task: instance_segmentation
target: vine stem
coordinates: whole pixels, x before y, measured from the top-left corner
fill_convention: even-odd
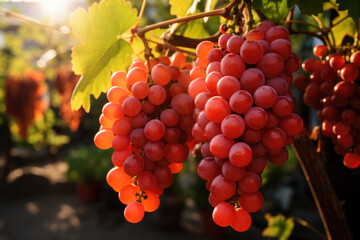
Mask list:
[[[139,19],[138,22],[140,21],[143,15],[147,1],[148,0],[143,0],[142,4],[138,18]]]
[[[139,24],[142,17],[144,13],[146,4],[147,2],[147,0],[143,0],[141,8],[138,16],[138,20],[137,23],[136,23],[134,28],[137,28],[138,24]]]
[[[228,17],[230,12],[236,1],[237,0],[233,0],[233,1],[223,8],[201,13],[196,14],[180,18],[177,18],[164,21],[143,27],[144,28],[139,28],[136,26],[130,31],[133,35],[137,34],[142,41],[144,45],[145,51],[145,57],[147,61],[149,67],[149,71],[151,71],[149,57],[152,56],[151,52],[151,48],[150,48],[146,38],[145,37],[145,33],[152,30],[159,28],[166,27],[173,24],[178,23],[182,23],[201,18],[215,16],[219,16]]]
[[[325,44],[327,45],[327,39],[326,41],[321,33],[323,32],[315,31],[297,30],[293,30],[292,28],[291,33],[294,34],[303,34],[315,37],[319,39]]]
[[[347,16],[341,19],[330,27],[331,28],[335,27],[336,26],[348,18],[350,16]]]
[[[173,24],[178,23],[187,22],[193,20],[202,18],[206,17],[219,16],[228,17],[229,14],[231,9],[234,5],[235,4],[235,0],[232,1],[232,2],[225,7],[220,9],[213,10],[208,12],[204,12],[188,16],[185,17],[172,19],[146,26],[142,28],[134,28],[131,33],[136,33],[140,36],[145,34],[146,32],[159,28],[166,27]]]
[[[327,35],[325,35],[323,29],[313,24],[297,20],[293,20],[291,19],[294,11],[294,8],[291,8],[288,15],[286,19],[286,21],[282,21],[281,23],[286,23],[290,34],[304,34],[315,37],[321,40],[327,47],[332,49],[332,46],[329,39]],[[307,30],[295,30],[291,27],[293,23],[297,24],[301,24],[310,26],[316,29],[318,29],[313,31]]]
[[[21,21],[36,25],[53,30],[54,30],[58,33],[65,36],[67,36],[69,35],[65,33],[58,28],[58,27],[42,23],[42,22],[37,19],[27,16],[23,14],[17,13],[11,11],[0,7],[0,15],[2,15],[8,18],[12,18],[17,19]]]
[[[293,6],[289,11],[289,12],[286,18],[287,23],[287,27],[289,31],[290,34],[292,34],[292,30],[291,26],[292,22],[291,24],[292,15],[293,17],[295,7]]]
[[[290,23],[301,24],[310,26],[320,31],[322,30],[321,28],[315,25],[310,23],[297,20],[288,20],[280,22],[283,23]]]
[[[219,37],[221,34],[221,32],[219,31],[213,35],[206,38],[202,38],[198,39],[185,37],[183,36],[175,35],[168,37],[164,38],[165,42],[169,43],[172,45],[190,48],[196,48],[199,43],[203,41],[206,41],[217,42]]]
[[[337,197],[326,172],[322,155],[316,152],[316,148],[307,136],[302,136],[294,141],[293,146],[298,157],[299,162],[313,196],[325,229],[328,240],[351,240],[353,239],[349,230],[342,207]]]
[[[320,29],[323,29],[323,24],[319,18],[317,16],[313,15],[312,16],[314,19],[318,24]]]
[[[177,47],[172,45],[169,43],[165,42],[165,44],[154,41],[150,39],[146,39],[148,43],[149,42],[156,44],[161,47],[162,47],[175,51],[180,51],[187,54],[192,56],[196,56],[196,54],[197,53],[193,52],[183,49],[181,49]]]

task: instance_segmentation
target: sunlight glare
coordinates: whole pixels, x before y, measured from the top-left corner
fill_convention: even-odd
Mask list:
[[[51,22],[55,22],[63,20],[66,16],[68,12],[68,6],[69,0],[41,0],[41,3],[43,7],[44,13],[45,11],[48,15]]]

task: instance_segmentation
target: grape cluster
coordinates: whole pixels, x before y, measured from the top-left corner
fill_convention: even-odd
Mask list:
[[[208,199],[213,208],[213,219],[216,224],[223,227],[231,225],[234,230],[242,232],[247,230],[251,224],[251,213],[259,211],[263,204],[263,196],[259,190],[262,182],[261,174],[268,161],[276,165],[281,165],[288,160],[288,152],[285,146],[292,143],[296,135],[303,130],[303,120],[297,115],[292,113],[294,106],[289,85],[292,81],[292,74],[300,68],[300,61],[297,55],[293,53],[288,30],[282,26],[275,26],[271,21],[265,20],[257,28],[250,31],[243,37],[226,33],[220,36],[217,45],[208,41],[201,42],[196,49],[197,58],[195,67],[191,70],[191,74],[202,73],[190,83],[188,91],[195,103],[194,117],[197,123],[193,126],[192,133],[196,142],[201,142],[201,152],[204,158],[199,162],[197,170],[200,177],[207,181],[206,186],[210,193]]]
[[[124,211],[124,215],[127,221],[134,223],[140,222],[146,212],[153,212],[159,207],[159,197],[165,188],[169,187],[173,182],[173,174],[180,172],[193,144],[191,132],[194,121],[192,116],[194,108],[194,101],[187,93],[187,89],[191,80],[190,73],[191,64],[187,63],[185,55],[179,52],[173,55],[171,61],[167,56],[162,56],[145,63],[140,60],[135,60],[129,68],[128,72],[115,72],[111,78],[112,87],[107,91],[107,98],[109,102],[104,105],[99,121],[101,125],[99,132],[94,136],[94,144],[101,149],[113,148],[112,162],[114,166],[107,175],[107,182],[119,195],[120,201],[127,205]],[[151,78],[148,73],[149,64],[151,69]]]
[[[28,70],[22,75],[14,76],[10,76],[6,79],[5,88],[5,94],[6,114],[14,119],[19,129],[19,135],[24,139],[26,139],[28,132],[28,128],[37,120],[42,118],[45,112],[48,107],[48,103],[43,100],[43,95],[44,96],[47,90],[47,86],[45,83],[45,75],[41,72],[33,70]]]
[[[317,114],[321,124],[321,135],[331,138],[335,146],[335,152],[340,155],[344,156],[343,161],[344,165],[349,168],[357,168],[360,164],[360,93],[359,77],[360,57],[360,51],[354,52],[350,57],[345,54],[331,54],[326,56],[327,52],[327,48],[323,45],[318,45],[313,50],[314,55],[320,59],[309,58],[302,63],[302,69],[310,75],[307,76],[303,74],[297,75],[294,79],[294,86],[303,92],[303,101],[305,105],[310,106],[317,110]]]
[[[59,114],[62,118],[67,124],[70,130],[74,132],[78,130],[81,120],[85,112],[81,109],[74,111],[71,108],[70,102],[73,90],[74,90],[81,76],[75,74],[69,67],[62,66],[58,70],[58,72],[54,82],[53,83],[54,88],[57,90],[60,95],[60,101]]]

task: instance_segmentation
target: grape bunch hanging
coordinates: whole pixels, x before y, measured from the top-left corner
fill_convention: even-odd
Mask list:
[[[84,113],[82,109],[75,111],[71,109],[70,101],[72,93],[74,89],[80,78],[81,77],[77,75],[67,67],[61,67],[58,71],[56,78],[54,82],[54,86],[55,88],[61,96],[60,106],[59,110],[59,114],[64,120],[68,125],[71,131],[77,131]]]
[[[327,48],[323,45],[319,45],[313,48],[314,55],[320,59],[310,58],[304,61],[302,65],[303,69],[308,75],[301,74],[296,76],[294,80],[294,86],[298,88],[303,93],[303,101],[305,105],[313,107],[317,112],[318,117],[321,123],[321,135],[332,139],[335,151],[338,155],[343,156],[343,164],[347,167],[352,169],[360,166],[360,88],[359,81],[360,51],[353,50],[349,49],[343,52],[338,52],[327,55]]]
[[[5,88],[5,96],[6,112],[8,116],[12,117],[15,121],[19,129],[19,135],[24,139],[26,139],[28,133],[28,129],[34,122],[42,117],[48,106],[46,102],[42,99],[47,90],[47,86],[45,84],[45,77],[43,73],[33,70],[28,70],[22,75],[14,76],[10,76],[6,79]]]
[[[287,161],[288,157],[287,145],[291,144],[303,128],[303,121],[299,116],[293,113],[294,105],[289,86],[292,82],[292,74],[300,68],[300,60],[297,55],[293,53],[288,30],[282,26],[274,26],[271,21],[264,21],[255,29],[248,32],[244,37],[225,33],[220,37],[217,45],[208,41],[201,42],[197,47],[196,52],[197,56],[196,65],[191,71],[202,72],[202,76],[192,81],[189,86],[189,94],[195,101],[195,117],[196,123],[191,131],[196,142],[201,142],[201,151],[204,159],[199,162],[197,171],[200,177],[207,181],[206,186],[210,192],[208,200],[213,207],[213,219],[216,224],[223,227],[231,225],[234,230],[242,232],[247,230],[251,224],[251,214],[260,210],[263,204],[263,196],[259,190],[262,182],[261,174],[268,161],[275,165],[282,165]]]
[[[107,92],[107,98],[109,102],[104,105],[99,120],[101,126],[99,131],[94,138],[95,145],[101,149],[113,148],[112,162],[114,166],[107,175],[107,182],[119,194],[119,198],[122,203],[127,205],[124,211],[124,215],[127,221],[134,223],[140,222],[146,212],[153,212],[159,207],[159,196],[163,193],[163,189],[169,187],[173,182],[173,175],[181,171],[183,163],[187,158],[190,150],[193,146],[191,131],[194,121],[192,116],[194,108],[194,101],[187,93],[187,89],[191,80],[189,68],[193,66],[186,62],[186,56],[179,52],[173,55],[171,61],[167,56],[162,56],[155,59],[150,59],[146,64],[140,60],[134,60],[127,73],[120,71],[113,74],[111,78],[111,87]],[[151,68],[151,75],[147,73]]]

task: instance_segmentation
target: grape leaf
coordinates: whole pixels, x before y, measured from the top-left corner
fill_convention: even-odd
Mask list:
[[[275,22],[279,22],[285,19],[288,13],[289,9],[288,10],[287,0],[254,0],[253,2],[253,6],[257,9],[261,10],[262,13],[268,18],[274,21]]]
[[[360,5],[358,1],[350,0],[339,0],[335,1],[339,4],[339,10],[348,10],[348,13],[351,18],[355,21],[357,21],[360,17]]]
[[[334,34],[335,41],[337,45],[341,45],[342,42],[345,36],[347,35],[351,37],[354,37],[356,25],[352,18],[349,17],[347,18],[332,28],[332,30]],[[335,25],[337,23],[341,20],[348,15],[348,11],[338,11],[339,16],[334,19],[333,19],[332,23]]]
[[[277,238],[280,240],[287,240],[290,236],[293,230],[294,226],[294,222],[293,218],[289,218],[287,219],[281,214],[274,216],[269,215],[271,214],[267,214],[266,213],[265,218],[268,222],[268,226],[266,227],[262,233],[262,235],[266,237]]]
[[[202,19],[198,19],[193,21],[192,21],[185,25],[179,32],[180,32],[182,36],[194,38],[201,38],[210,36],[209,32],[205,29],[204,23]]]
[[[171,5],[170,12],[172,15],[176,15],[178,17],[182,17],[186,15],[189,9],[193,4],[193,2],[194,0],[170,0],[169,3]],[[195,0],[196,1],[198,0]]]
[[[316,15],[322,12],[323,12],[323,4],[329,0],[288,0],[288,6],[291,7],[296,4],[299,8],[302,14],[307,15]]]
[[[137,22],[137,13],[136,9],[132,9],[130,4],[122,0],[108,0],[93,4],[89,9],[89,13],[83,9],[79,9],[72,13],[70,17],[70,24],[72,28],[77,35],[81,42],[73,48],[72,57],[73,71],[77,74],[82,76],[75,89],[71,101],[72,110],[76,110],[83,106],[88,113],[90,109],[90,93],[97,99],[101,93],[106,91],[110,85],[110,81],[111,71],[125,70],[127,66],[131,64],[131,57],[132,51],[130,43],[121,39],[121,35],[132,27]]]

